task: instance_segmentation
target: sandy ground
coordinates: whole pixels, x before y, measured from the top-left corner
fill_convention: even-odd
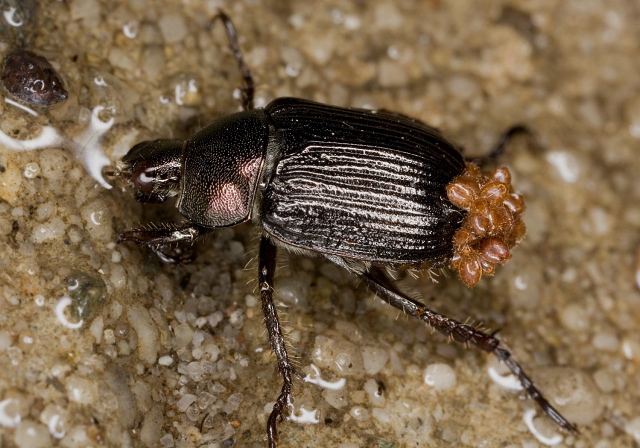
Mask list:
[[[347,379],[340,391],[296,381],[294,415],[308,423],[288,421],[280,424],[282,447],[542,447],[542,435],[559,447],[636,448],[640,442],[640,151],[639,4],[634,0],[594,1],[513,0],[509,2],[381,0],[374,2],[233,1],[76,0],[44,2],[19,31],[10,26],[30,4],[3,0],[3,11],[19,10],[2,21],[0,50],[2,58],[19,41],[48,58],[63,76],[70,97],[64,104],[36,116],[0,99],[0,238],[0,446],[247,447],[265,447],[265,419],[281,385],[267,346],[254,282],[257,229],[249,224],[214,232],[198,246],[199,258],[188,266],[166,266],[146,249],[115,243],[118,233],[139,224],[179,219],[169,208],[137,204],[124,186],[108,189],[100,174],[102,166],[115,163],[135,143],[150,138],[183,137],[216,117],[239,110],[233,94],[240,81],[221,26],[208,30],[209,19],[222,6],[237,24],[243,49],[257,81],[256,105],[263,106],[276,96],[296,96],[338,105],[396,110],[435,125],[470,154],[485,154],[507,127],[521,122],[537,132],[542,144],[537,147],[519,139],[500,162],[510,167],[516,188],[526,196],[528,235],[509,263],[472,291],[452,276],[407,278],[403,285],[439,312],[494,328],[550,399],[580,430],[579,436],[560,432],[537,412],[534,435],[522,417],[534,405],[521,393],[507,390],[489,378],[488,369],[497,365],[491,356],[455,345],[376,300],[353,278],[327,261],[281,254],[276,289],[302,373],[315,377],[312,362],[330,384]],[[24,145],[45,131],[58,137]]]

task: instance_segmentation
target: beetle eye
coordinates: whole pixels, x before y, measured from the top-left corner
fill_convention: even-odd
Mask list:
[[[138,191],[145,192],[153,192],[156,181],[157,172],[156,167],[150,165],[146,162],[141,162],[136,165],[136,168],[131,176],[131,180]]]

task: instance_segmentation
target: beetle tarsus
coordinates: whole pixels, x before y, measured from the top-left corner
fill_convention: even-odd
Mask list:
[[[239,68],[243,81],[243,85],[241,88],[241,104],[244,111],[253,109],[253,102],[255,89],[255,85],[251,71],[245,62],[244,58],[239,46],[236,28],[228,15],[221,10],[218,13],[211,21],[211,26],[218,19],[222,21],[229,41],[229,45],[233,53]]]
[[[579,433],[577,427],[566,420],[548,401],[535,386],[532,381],[517,362],[512,357],[511,353],[498,345],[492,352],[500,361],[504,362],[511,371],[519,380],[523,387],[531,397],[539,406],[547,416],[553,420],[558,425],[573,433]]]
[[[425,322],[443,334],[458,342],[472,344],[487,352],[494,354],[500,361],[504,362],[511,371],[518,379],[524,388],[546,415],[550,418],[559,426],[573,433],[577,433],[577,428],[559,413],[549,402],[536,387],[520,366],[512,357],[510,352],[502,347],[500,341],[491,335],[430,310],[425,305],[398,292],[383,271],[373,266],[370,271],[360,275],[367,286],[386,302],[404,312]]]
[[[162,245],[160,246],[149,246],[150,249],[160,258],[162,262],[169,264],[189,264],[197,258],[197,252],[195,246],[191,245],[187,246],[183,245]]]
[[[289,375],[288,379],[285,379],[281,392],[276,402],[268,419],[267,426],[267,431],[270,448],[277,448],[279,439],[277,428],[278,417],[280,421],[284,420],[284,411],[287,407],[291,396],[291,376]]]
[[[262,236],[260,244],[259,255],[259,269],[258,278],[263,312],[269,339],[269,344],[277,359],[278,370],[282,377],[284,382],[279,396],[268,419],[267,428],[267,434],[270,448],[275,448],[278,444],[277,422],[279,417],[283,419],[283,414],[290,401],[293,376],[297,375],[288,356],[284,335],[273,299],[274,274],[277,249],[266,236]]]

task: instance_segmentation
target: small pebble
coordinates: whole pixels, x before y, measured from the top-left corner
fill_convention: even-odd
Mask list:
[[[166,14],[161,17],[158,23],[162,36],[167,44],[171,44],[182,41],[186,36],[189,31],[182,16],[170,14]]]
[[[364,373],[364,364],[362,351],[360,347],[356,345],[341,339],[334,339],[323,336],[318,336],[315,341],[315,345],[313,351],[313,361],[319,368],[328,368],[338,375],[359,375]]]
[[[457,377],[455,372],[451,367],[446,364],[440,363],[435,363],[428,366],[425,371],[424,380],[425,384],[430,386],[437,390],[446,390],[455,386],[457,382]]]
[[[176,403],[177,408],[182,412],[185,412],[189,407],[189,406],[195,402],[197,398],[195,395],[191,394],[186,394],[180,398]]]
[[[340,409],[347,405],[348,403],[347,391],[343,389],[337,390],[325,389],[322,394],[325,399],[329,405],[337,409]]]
[[[0,402],[0,426],[9,427],[15,427],[21,422],[22,418],[20,411],[20,401],[15,398],[8,398]]]
[[[82,377],[78,375],[72,375],[67,379],[66,388],[69,400],[84,405],[91,405],[98,399],[99,393],[97,382],[87,378]]]
[[[67,424],[68,414],[62,407],[52,404],[48,404],[40,415],[39,420],[48,427],[50,434],[57,439],[63,438],[67,431]]]
[[[197,397],[197,403],[199,408],[203,410],[207,408],[215,401],[216,397],[213,395],[207,392],[201,392]]]
[[[389,410],[384,408],[374,408],[371,412],[372,416],[381,423],[386,424],[387,424],[391,423],[392,419],[391,414]]]
[[[23,173],[26,178],[31,179],[35,178],[36,177],[40,174],[40,168],[38,164],[34,162],[30,163],[28,163],[25,167]]]
[[[38,243],[42,243],[61,238],[64,234],[67,226],[62,219],[57,216],[42,224],[34,226],[32,237],[33,242]]]
[[[172,435],[170,434],[165,434],[165,435],[161,437],[159,441],[162,447],[167,448],[171,448],[175,446],[174,440]]]
[[[617,350],[619,346],[620,342],[617,335],[613,333],[607,332],[603,332],[596,334],[592,341],[594,346],[598,349],[612,352]]]
[[[243,395],[239,393],[235,393],[230,395],[227,402],[223,408],[223,412],[230,414],[236,411],[241,403],[244,401]]]
[[[144,414],[144,418],[140,430],[140,439],[145,446],[150,447],[157,447],[158,437],[162,429],[164,420],[163,409],[162,405],[154,405],[149,411]]]
[[[601,368],[594,373],[593,376],[594,381],[598,387],[602,392],[609,393],[616,389],[616,384],[612,375],[606,368]]]
[[[629,421],[625,426],[625,432],[634,438],[636,442],[640,443],[640,417],[635,417],[635,418]]]
[[[584,306],[575,304],[570,304],[560,312],[560,318],[565,327],[574,331],[584,331],[590,324],[589,316],[587,311]]]
[[[187,373],[193,381],[197,382],[201,381],[205,372],[203,367],[201,363],[197,362],[191,362],[186,366]]]
[[[370,415],[369,411],[365,408],[358,406],[354,406],[349,412],[349,413],[355,420],[360,421],[365,421],[369,419]]]
[[[94,20],[100,17],[101,12],[100,3],[98,0],[85,0],[81,1],[76,1],[70,2],[69,7],[72,20]]]
[[[47,427],[42,424],[30,420],[26,420],[21,422],[15,430],[14,439],[16,445],[20,447],[39,448],[44,448],[52,446],[52,442]]]
[[[143,50],[140,64],[145,74],[152,80],[156,80],[161,75],[163,66],[166,62],[166,55],[160,46],[150,45]]]
[[[625,337],[623,340],[621,346],[624,357],[631,361],[638,362],[640,359],[640,337]]]
[[[127,315],[129,322],[136,333],[138,338],[138,345],[137,349],[140,360],[149,365],[153,365],[156,361],[159,348],[158,330],[156,325],[150,315],[148,309],[141,305],[137,304],[130,307],[127,311]]]
[[[364,346],[362,349],[362,354],[364,365],[365,372],[369,375],[374,375],[378,373],[386,364],[389,359],[389,355],[388,350],[384,349],[380,347],[368,346]]]
[[[368,396],[370,401],[373,406],[384,406],[385,402],[385,397],[382,389],[378,382],[372,378],[368,379],[364,385],[364,389]]]

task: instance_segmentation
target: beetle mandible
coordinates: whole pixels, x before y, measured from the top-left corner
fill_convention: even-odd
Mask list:
[[[262,306],[270,346],[276,356],[283,386],[266,424],[269,448],[278,446],[277,420],[282,419],[291,399],[293,379],[300,376],[292,366],[272,296],[277,247],[323,256],[360,278],[377,296],[410,316],[418,318],[455,341],[474,345],[503,361],[543,411],[559,426],[575,433],[576,428],[551,405],[496,337],[440,314],[399,291],[384,270],[448,267],[457,271],[463,283],[473,288],[483,275],[493,275],[496,266],[505,262],[524,235],[523,198],[512,190],[508,169],[500,167],[486,176],[436,129],[400,113],[336,107],[296,98],[276,98],[263,109],[253,109],[254,80],[239,48],[235,26],[223,11],[211,20],[222,20],[242,77],[241,100],[243,111],[216,120],[185,141],[164,139],[141,142],[131,149],[113,174],[127,178],[136,188],[135,198],[142,202],[160,202],[177,195],[177,207],[187,222],[154,229],[133,229],[120,234],[119,242],[130,241],[150,247],[166,261],[178,261],[165,251],[167,244],[192,242],[206,232],[251,220],[261,227],[258,279]],[[491,156],[499,154],[512,136],[526,130],[516,126],[505,134]]]

